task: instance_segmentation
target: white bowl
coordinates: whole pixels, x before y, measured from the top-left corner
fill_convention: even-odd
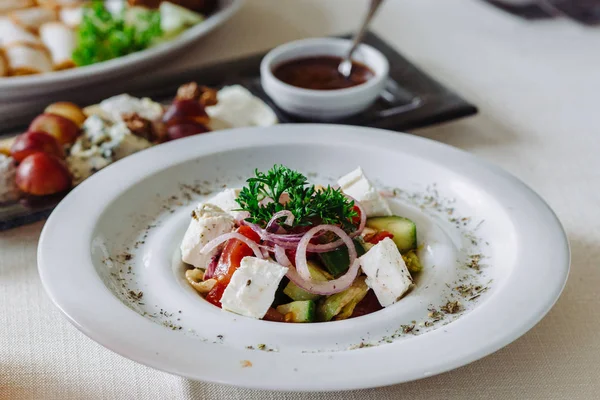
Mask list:
[[[266,128],[247,128],[208,133],[174,141],[136,153],[99,171],[68,194],[47,220],[39,242],[38,261],[40,276],[48,295],[77,328],[106,347],[126,357],[164,371],[193,379],[271,390],[334,390],[367,388],[423,378],[467,364],[500,349],[533,327],[554,304],[566,281],[569,268],[569,246],[559,220],[541,198],[515,177],[469,154],[437,142],[410,135],[362,127],[308,124],[282,124]],[[263,171],[281,162],[308,175],[313,183],[327,185],[360,164],[378,188],[386,190],[393,212],[415,220],[424,268],[411,292],[395,305],[359,318],[316,324],[285,324],[245,318],[212,306],[186,283],[179,246],[188,225],[192,209],[214,189],[240,187],[256,168]],[[430,307],[440,307],[453,298],[461,302],[461,312],[432,319]],[[467,298],[455,288],[459,285],[482,285],[489,290]],[[143,299],[130,296],[143,291]],[[414,331],[403,331],[413,323]]]
[[[362,44],[353,55],[353,59],[367,66],[374,72],[375,76],[364,83],[350,88],[335,90],[315,90],[299,88],[285,83],[274,76],[273,69],[285,61],[313,56],[336,56],[343,57],[351,46],[351,41],[343,39],[331,38],[318,38],[295,41],[275,48],[264,57],[261,64],[261,82],[264,90],[280,108],[291,114],[315,120],[333,120],[359,113],[373,104],[384,89],[389,70],[389,63],[385,56],[379,51],[368,45]]]

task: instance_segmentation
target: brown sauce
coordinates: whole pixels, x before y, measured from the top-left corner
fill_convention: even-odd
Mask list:
[[[319,56],[317,57],[300,58],[285,62],[275,67],[273,71],[274,76],[283,82],[296,87],[314,90],[333,90],[349,88],[365,83],[375,75],[373,71],[363,64],[354,61],[350,78],[346,78],[338,72],[338,67],[342,60],[342,57],[328,56]]]

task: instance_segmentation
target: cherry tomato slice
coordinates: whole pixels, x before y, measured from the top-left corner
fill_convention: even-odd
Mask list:
[[[211,291],[206,295],[206,300],[212,304],[221,307],[220,301],[224,291],[230,281],[233,274],[241,264],[241,260],[245,257],[254,255],[253,250],[240,240],[234,239],[229,239],[226,243],[216,268],[214,276],[217,280],[217,282]],[[260,242],[260,236],[248,226],[243,226],[238,228],[237,232],[256,242]]]
[[[367,239],[365,240],[369,243],[374,244],[380,243],[379,242],[386,238],[391,238],[391,240],[394,236],[393,234],[387,231],[380,231],[375,234]]]
[[[217,283],[209,292],[206,296],[205,299],[210,303],[220,308],[221,308],[221,305],[220,300],[227,285],[221,284],[220,285],[218,281]]]

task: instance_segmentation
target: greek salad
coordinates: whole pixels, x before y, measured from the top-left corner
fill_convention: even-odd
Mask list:
[[[191,214],[191,220],[180,247],[183,261],[191,267],[184,273],[188,282],[208,302],[227,311],[253,318],[282,322],[306,323],[347,319],[371,313],[398,302],[414,286],[413,275],[421,271],[422,266],[418,256],[417,229],[414,222],[402,216],[393,214],[385,197],[378,192],[360,167],[339,179],[336,186],[311,185],[303,174],[281,165],[276,165],[266,172],[256,171],[241,189],[226,189],[196,207]]]

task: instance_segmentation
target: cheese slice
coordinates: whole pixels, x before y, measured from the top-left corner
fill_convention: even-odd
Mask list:
[[[8,60],[11,75],[28,75],[49,72],[53,70],[53,66],[49,56],[43,47],[35,45],[21,44],[13,44],[5,47],[5,53]]]
[[[33,7],[31,8],[14,11],[8,15],[16,24],[32,32],[38,32],[39,27],[45,23],[58,20],[58,16],[56,12],[48,8],[40,7]]]
[[[5,47],[12,44],[42,44],[39,38],[24,28],[18,25],[9,17],[0,15],[0,47]]]
[[[35,0],[0,0],[0,15],[17,10],[35,6]]]
[[[39,30],[40,36],[43,42],[50,52],[54,66],[57,70],[75,67],[75,64],[72,59],[72,55],[76,45],[76,35],[74,31],[66,25],[60,22],[49,22],[42,25]]]

